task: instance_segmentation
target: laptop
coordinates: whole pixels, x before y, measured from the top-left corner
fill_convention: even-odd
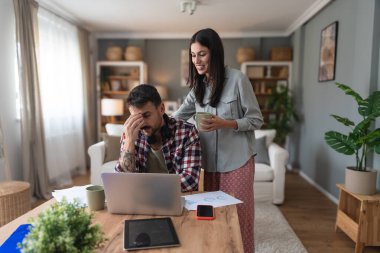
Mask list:
[[[177,216],[181,215],[183,210],[184,200],[181,196],[180,176],[176,174],[142,173],[102,173],[101,176],[103,182],[107,206],[109,213],[122,214],[155,215],[170,215]]]

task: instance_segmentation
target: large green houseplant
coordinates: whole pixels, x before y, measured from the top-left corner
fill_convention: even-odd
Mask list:
[[[341,133],[337,131],[329,131],[325,133],[325,140],[329,146],[338,152],[347,155],[355,155],[356,165],[346,169],[346,188],[351,191],[356,193],[369,194],[376,192],[376,181],[377,171],[367,168],[367,158],[370,153],[374,152],[380,155],[380,128],[374,129],[373,124],[380,115],[380,91],[375,91],[369,95],[369,97],[365,99],[361,97],[358,93],[348,86],[340,83],[336,83],[336,86],[342,90],[346,94],[354,98],[358,106],[358,114],[362,117],[361,121],[356,123],[350,119],[333,114],[331,116],[339,122],[351,129],[347,134]],[[364,172],[373,172],[374,176],[367,173],[355,173],[356,177],[369,177],[371,181],[366,183],[354,182],[349,181],[351,179],[347,173],[353,173],[353,171]],[[371,186],[365,184],[372,184]]]
[[[278,145],[285,146],[286,138],[289,133],[293,131],[294,124],[299,121],[299,118],[295,106],[294,99],[288,87],[279,85],[275,90],[274,88],[268,99],[268,109],[276,112],[276,117],[270,118],[268,124],[268,129],[276,129],[276,136],[274,140]]]

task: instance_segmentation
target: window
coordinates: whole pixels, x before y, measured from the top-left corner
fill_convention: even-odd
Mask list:
[[[78,169],[85,170],[83,118],[84,107],[83,84],[78,31],[75,26],[52,13],[40,7],[38,12],[39,32],[39,72],[40,90],[44,124],[47,163],[50,179],[54,184],[61,185],[71,183],[71,171]]]

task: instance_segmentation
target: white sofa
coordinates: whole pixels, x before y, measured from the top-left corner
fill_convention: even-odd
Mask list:
[[[288,151],[273,142],[277,130],[269,130],[256,130],[255,133],[256,139],[266,136],[266,145],[268,149],[269,165],[262,163],[256,163],[255,166],[254,191],[255,201],[270,201],[275,204],[282,204],[284,201],[285,175],[286,169],[285,167],[288,160]],[[100,176],[102,172],[113,172],[117,161],[114,160],[104,163],[105,155],[106,157],[106,149],[105,142],[102,141],[89,147],[88,152],[91,164],[91,184],[102,185],[101,177]],[[106,130],[108,135],[120,137],[123,129],[123,125],[111,124],[106,124]]]
[[[90,178],[91,184],[98,185],[103,185],[101,178],[101,173],[106,172],[114,172],[114,170],[117,160],[115,160],[104,163],[104,161],[106,154],[106,148],[105,141],[102,141],[92,145],[88,149],[88,153],[90,157],[90,171],[91,173]],[[108,135],[113,136],[120,137],[122,133],[123,129],[123,125],[117,124],[106,124],[106,131]]]
[[[287,150],[277,144],[273,142],[273,140],[276,134],[276,130],[272,129],[265,130],[256,130],[255,133],[256,140],[266,135],[266,145],[268,149],[269,165],[262,163],[255,163],[254,193],[255,201],[270,201],[275,204],[281,204],[284,202],[285,190],[285,180],[286,164],[287,164],[289,155]]]

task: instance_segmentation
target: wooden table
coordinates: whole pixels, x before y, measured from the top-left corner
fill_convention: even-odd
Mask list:
[[[335,230],[340,229],[348,235],[356,244],[355,249],[355,253],[361,253],[365,246],[380,246],[380,238],[379,234],[380,224],[380,194],[379,192],[373,195],[365,195],[355,194],[347,191],[343,184],[336,184],[340,191]]]
[[[236,206],[232,205],[224,207],[215,208],[216,219],[211,221],[196,220],[195,215],[195,211],[187,211],[186,208],[181,216],[173,216],[171,217],[181,244],[181,247],[134,251],[137,252],[205,252],[209,253],[216,252],[244,252]],[[153,216],[139,215],[117,215],[108,213],[106,209],[101,211],[96,212],[92,222],[100,224],[108,240],[104,246],[95,252],[125,252],[123,249],[123,232],[124,220],[129,219],[136,219],[149,218]],[[43,204],[16,219],[4,226],[0,228],[0,245],[5,241],[20,224],[27,223],[30,217],[37,217],[40,212],[56,201],[55,199],[51,199]],[[163,216],[155,216],[156,217],[165,217]]]

